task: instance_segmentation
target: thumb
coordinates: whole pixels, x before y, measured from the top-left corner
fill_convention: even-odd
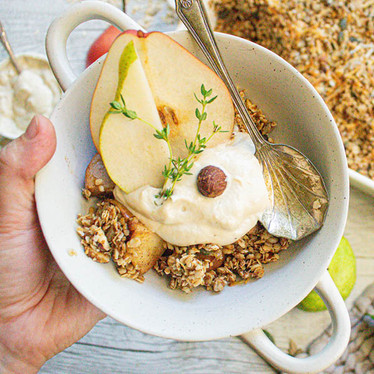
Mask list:
[[[35,175],[51,158],[56,148],[56,139],[54,129],[52,123],[46,118],[40,115],[35,115],[25,133],[20,137],[8,144],[0,153],[0,174],[6,174],[8,178],[32,179]]]
[[[32,211],[34,208],[34,201],[33,197],[34,191],[34,175],[51,159],[56,147],[56,138],[54,128],[51,122],[43,116],[37,115],[32,120],[25,133],[20,137],[11,142],[0,151],[0,219],[11,215],[12,209],[20,212],[24,209]]]

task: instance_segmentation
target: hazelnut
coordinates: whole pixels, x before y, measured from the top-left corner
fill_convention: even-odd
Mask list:
[[[197,179],[197,186],[200,193],[205,196],[210,198],[214,198],[221,195],[225,191],[227,184],[226,177],[227,179],[226,175],[220,168],[210,165],[200,170]]]

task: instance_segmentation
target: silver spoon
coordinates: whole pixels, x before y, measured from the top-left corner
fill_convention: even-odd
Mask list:
[[[294,240],[298,240],[312,233],[320,228],[324,221],[328,206],[328,195],[322,177],[309,159],[295,148],[281,144],[272,144],[266,141],[258,131],[254,122],[247,110],[243,101],[224,64],[208,19],[206,10],[202,0],[175,0],[177,15],[190,32],[210,63],[213,69],[223,81],[229,90],[234,104],[248,130],[256,149],[255,155],[258,159],[263,169],[263,173],[271,204],[270,208],[266,210],[261,218],[261,222],[270,234]]]
[[[17,74],[21,74],[22,69],[20,67],[16,59],[12,49],[9,42],[6,34],[5,29],[0,20],[0,40],[7,52],[10,58],[10,60],[14,67],[17,73]]]

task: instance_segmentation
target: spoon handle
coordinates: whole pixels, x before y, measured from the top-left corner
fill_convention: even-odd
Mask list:
[[[12,63],[18,74],[21,74],[21,69],[19,65],[16,60],[15,56],[6,35],[5,29],[0,20],[0,40],[3,45],[5,48],[9,56]]]
[[[226,85],[231,95],[233,102],[250,134],[257,151],[265,142],[248,112],[242,99],[225,66],[210,25],[206,10],[202,0],[175,0],[176,4],[176,12],[178,16],[192,35],[210,63],[213,69]]]

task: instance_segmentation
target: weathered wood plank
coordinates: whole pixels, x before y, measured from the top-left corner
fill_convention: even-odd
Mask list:
[[[73,346],[51,360],[42,368],[41,373],[52,373],[61,372],[62,368],[66,372],[71,372],[79,368],[79,373],[118,373],[122,372],[131,373],[214,373],[218,372],[233,373],[267,373],[272,372],[262,360],[248,347],[237,338],[230,338],[209,342],[189,343],[157,338],[153,336],[143,334],[119,324],[111,319],[107,318],[96,326],[91,333]],[[83,359],[86,365],[81,365]]]
[[[42,369],[41,373],[137,373],[215,373],[219,372],[230,373],[273,373],[272,369],[238,338],[231,338],[205,343],[187,343],[158,338],[137,332],[108,318],[101,322],[87,335],[80,341],[48,362]],[[47,29],[51,21],[69,5],[65,0],[41,0],[35,1],[14,0],[0,2],[0,17],[8,32],[9,38],[16,53],[27,52],[45,53],[44,40]],[[355,190],[351,194],[349,218],[345,234],[351,243],[357,257],[358,279],[354,290],[346,304],[352,305],[353,300],[366,286],[374,281],[374,243],[372,239],[374,224],[374,210],[373,199]],[[295,309],[277,321],[266,327],[274,335],[277,345],[285,349],[288,347],[290,337],[302,348],[314,337],[318,336],[329,323],[329,317],[327,312],[312,314]],[[68,53],[74,70],[78,73],[83,70],[86,52],[91,43],[106,26],[104,22],[92,21],[80,27],[74,32],[68,43]],[[149,1],[139,0],[128,0],[129,8],[135,19],[140,20]],[[5,51],[0,47],[0,60],[6,57]],[[158,28],[157,23],[153,23],[150,28]],[[172,29],[173,25],[166,25],[165,29]],[[137,7],[136,2],[142,6]]]

